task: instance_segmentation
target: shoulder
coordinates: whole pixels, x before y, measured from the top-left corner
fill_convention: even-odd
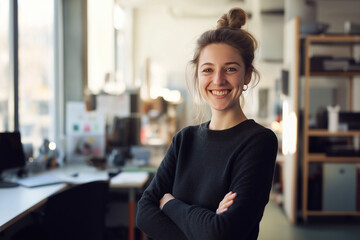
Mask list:
[[[278,140],[274,132],[270,129],[263,126],[259,124],[254,121],[251,121],[244,131],[243,134],[242,141],[238,148],[240,156],[244,157],[239,162],[251,164],[262,164],[260,165],[269,164],[274,164],[278,150]]]
[[[278,140],[275,134],[272,130],[261,125],[257,123],[253,120],[250,120],[248,123],[248,127],[245,128],[248,136],[254,141],[269,144],[275,144],[277,147],[278,141]]]
[[[174,139],[178,140],[192,136],[197,135],[201,130],[202,126],[200,125],[190,125],[192,126],[187,126],[183,128],[174,135]]]
[[[187,148],[191,146],[194,142],[195,141],[201,137],[201,131],[203,131],[201,126],[199,125],[194,125],[192,126],[188,126],[183,128],[174,135],[172,140],[171,147],[172,147],[178,150],[177,151],[181,148]]]

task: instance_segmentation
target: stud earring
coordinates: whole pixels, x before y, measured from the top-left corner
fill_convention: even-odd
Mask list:
[[[243,89],[244,93],[248,88],[248,85],[244,85]],[[246,87],[246,88],[245,89],[245,87]]]

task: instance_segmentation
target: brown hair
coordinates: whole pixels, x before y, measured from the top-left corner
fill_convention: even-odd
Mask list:
[[[242,29],[242,26],[247,22],[247,14],[242,8],[232,8],[218,20],[216,29],[207,31],[202,34],[197,41],[197,44],[193,58],[190,63],[193,68],[192,71],[193,76],[191,77],[193,80],[192,84],[187,80],[188,87],[196,105],[197,105],[199,109],[197,118],[201,121],[204,110],[203,109],[204,102],[202,99],[198,85],[198,78],[197,73],[200,54],[204,48],[210,44],[217,43],[222,43],[227,44],[238,50],[239,54],[241,55],[245,65],[246,74],[254,74],[255,78],[255,82],[253,85],[257,84],[260,75],[253,65],[254,53],[257,47],[257,40],[246,30]]]

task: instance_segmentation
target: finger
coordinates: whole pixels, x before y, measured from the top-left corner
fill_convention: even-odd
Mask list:
[[[236,196],[235,194],[234,197],[226,199],[227,200],[223,200],[222,203],[221,201],[218,208],[220,209],[229,207],[230,206],[234,203],[234,199]]]
[[[225,197],[219,204],[219,206],[223,205],[230,201],[235,199],[236,195],[236,193],[232,193],[232,194],[225,196]]]
[[[232,195],[234,193],[231,191],[227,193],[222,200],[223,201],[228,197]]]
[[[231,200],[225,203],[220,205],[218,208],[220,210],[226,209],[232,205],[233,205],[234,201],[235,200]]]
[[[237,195],[236,193],[233,193],[229,195],[224,197],[225,198],[221,201],[224,202],[225,202],[235,199]]]
[[[235,193],[233,193],[226,197],[229,198],[234,199],[237,195],[236,191]]]
[[[228,210],[227,208],[223,209],[218,209],[216,210],[216,214],[218,214],[218,215]]]
[[[227,193],[224,197],[224,198],[232,194],[234,192],[231,191]]]
[[[228,208],[230,206],[234,203],[234,200],[231,200],[227,202],[221,207],[224,208]]]
[[[232,194],[234,193],[231,191],[229,192],[224,196],[223,200],[227,197],[231,195]]]
[[[228,194],[226,194],[224,198],[219,204],[217,212],[219,211],[220,212],[226,211],[229,206],[230,207],[233,203],[233,200],[236,198],[237,194],[238,193],[234,193],[230,191]],[[224,210],[225,208],[226,210]]]
[[[222,205],[218,207],[221,209],[228,208],[230,206],[234,203],[234,200],[231,200],[226,202],[222,204],[220,204]]]

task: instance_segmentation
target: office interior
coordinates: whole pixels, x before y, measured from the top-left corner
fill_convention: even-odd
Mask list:
[[[273,130],[280,141],[272,191],[260,227],[259,239],[358,239],[360,232],[360,94],[360,0],[110,0],[0,0],[0,132],[20,132],[25,158],[25,169],[7,169],[2,172],[4,178],[13,175],[35,175],[41,172],[56,170],[69,163],[81,164],[113,176],[121,172],[148,172],[149,179],[136,189],[110,187],[104,215],[106,228],[103,239],[147,239],[133,224],[134,219],[128,217],[129,205],[128,190],[135,191],[135,204],[159,165],[174,134],[182,128],[209,119],[209,112],[199,120],[187,87],[188,70],[196,40],[202,32],[214,28],[219,17],[233,7],[242,7],[248,14],[248,22],[245,27],[255,36],[259,44],[255,59],[255,66],[260,73],[260,82],[244,93],[244,112],[248,117]],[[0,239],[15,239],[23,229],[34,224],[32,213],[44,209],[47,202],[43,201],[21,214],[0,230]]]

